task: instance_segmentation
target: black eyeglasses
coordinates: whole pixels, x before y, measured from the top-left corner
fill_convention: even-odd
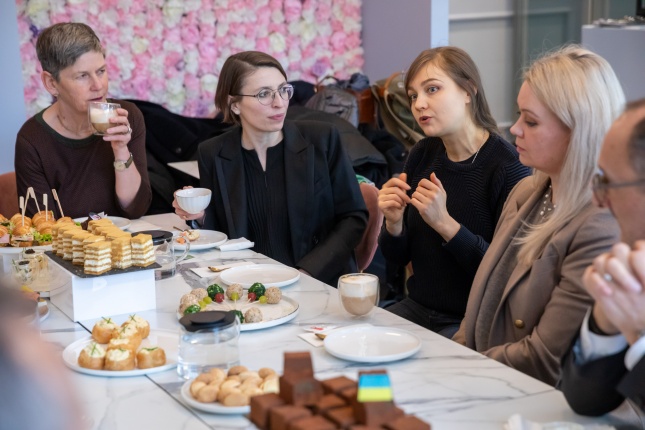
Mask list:
[[[293,96],[294,92],[294,89],[292,85],[287,84],[282,86],[276,90],[264,89],[256,94],[249,95],[245,94],[232,94],[235,96],[256,97],[260,104],[267,106],[272,104],[275,99],[275,93],[279,94],[282,99],[286,101],[290,100]]]
[[[641,179],[627,182],[611,183],[605,175],[604,172],[599,172],[594,175],[592,181],[592,188],[595,197],[598,203],[604,206],[607,200],[607,193],[609,189],[614,188],[620,188],[636,186],[645,186],[645,179]]]

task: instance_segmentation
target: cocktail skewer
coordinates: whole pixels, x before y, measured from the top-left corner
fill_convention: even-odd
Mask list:
[[[61,218],[65,216],[64,215],[59,198],[55,189],[52,189],[52,192],[54,200],[58,203],[59,210],[61,214]]]

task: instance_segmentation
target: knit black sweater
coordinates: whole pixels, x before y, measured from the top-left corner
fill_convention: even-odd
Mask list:
[[[493,236],[494,230],[507,196],[518,181],[530,174],[530,170],[519,162],[515,148],[499,136],[492,133],[477,155],[461,162],[453,162],[448,158],[441,138],[432,137],[423,139],[412,148],[404,169],[411,187],[408,196],[413,193],[421,179],[428,178],[433,171],[444,186],[447,194],[447,211],[461,225],[461,229],[448,243],[424,221],[415,207],[408,204],[404,217],[403,234],[395,237],[389,234],[384,226],[379,239],[379,244],[386,259],[396,264],[404,265],[411,261],[413,273],[407,284],[410,299],[430,309],[457,317],[463,317],[473,278]]]

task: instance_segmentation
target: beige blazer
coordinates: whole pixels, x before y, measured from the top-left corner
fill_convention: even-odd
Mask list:
[[[489,338],[489,349],[482,351],[475,343],[475,324],[491,273],[515,234],[534,206],[542,197],[546,184],[536,184],[534,177],[527,177],[518,183],[510,193],[496,228],[495,234],[476,274],[469,296],[465,317],[453,339],[507,365],[552,385],[559,379],[561,369],[560,364],[579,328],[592,299],[585,291],[581,278],[585,269],[597,255],[608,250],[615,243],[619,241],[619,229],[615,220],[608,210],[596,207],[591,203],[577,216],[554,235],[539,258],[530,265],[518,264],[507,282],[502,298],[495,312]]]

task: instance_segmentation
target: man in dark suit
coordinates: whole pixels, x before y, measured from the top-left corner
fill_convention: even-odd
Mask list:
[[[580,335],[564,362],[560,387],[573,410],[580,414],[597,416],[614,410],[627,398],[642,416],[645,409],[645,98],[627,105],[626,112],[616,120],[605,138],[599,160],[600,171],[594,179],[593,187],[596,204],[610,208],[620,225],[622,243],[616,244],[611,251],[596,258],[583,277],[585,286],[595,300],[594,308],[587,314],[580,331]]]

